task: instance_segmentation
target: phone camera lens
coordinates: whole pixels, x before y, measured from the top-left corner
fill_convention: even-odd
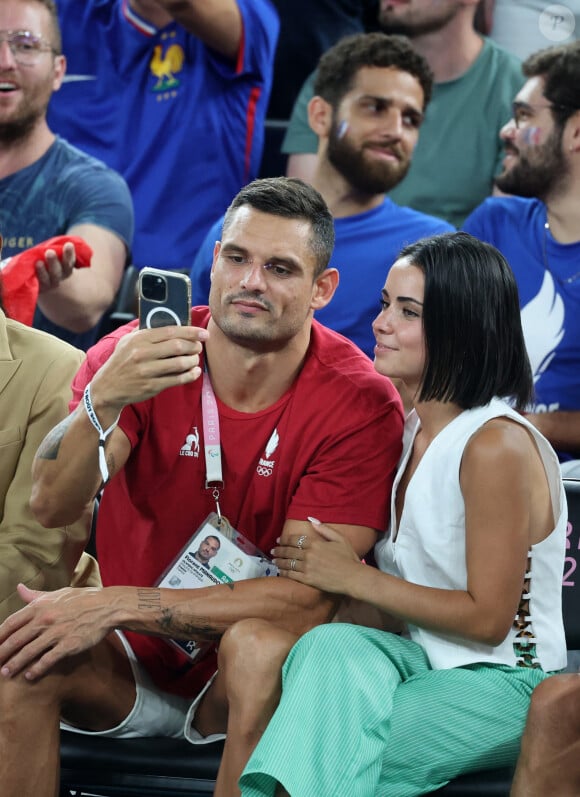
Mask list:
[[[165,302],[167,297],[167,286],[165,278],[157,275],[145,274],[142,279],[142,294],[145,299],[155,302]]]

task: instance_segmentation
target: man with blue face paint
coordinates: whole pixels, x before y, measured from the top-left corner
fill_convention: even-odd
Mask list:
[[[384,275],[403,246],[420,238],[451,230],[451,226],[441,219],[396,204],[384,194],[402,182],[409,169],[432,88],[432,76],[426,61],[415,52],[406,38],[377,33],[345,37],[320,59],[315,95],[308,105],[309,123],[319,142],[315,170],[310,182],[323,196],[334,218],[336,241],[331,263],[340,271],[340,282],[331,304],[315,312],[317,320],[351,340],[372,359],[375,343],[371,324],[377,310],[375,298],[384,281]],[[194,302],[204,303],[209,292],[209,275],[215,241],[220,238],[221,220],[210,231],[196,258],[191,273]]]
[[[529,418],[559,452],[561,460],[579,459],[580,454],[580,317],[577,310],[580,297],[580,42],[541,50],[524,61],[523,71],[527,81],[513,102],[513,118],[501,131],[505,153],[502,172],[496,180],[497,188],[513,196],[487,199],[466,221],[463,229],[501,249],[517,277],[526,343],[534,373],[536,396]],[[569,475],[577,465],[567,464],[563,468]]]
[[[462,224],[468,214],[492,192],[494,175],[499,171],[501,150],[496,135],[508,119],[511,100],[523,83],[519,59],[473,29],[478,0],[396,0],[380,0],[377,18],[378,29],[387,34],[402,34],[408,37],[416,51],[426,59],[434,77],[432,100],[426,112],[419,142],[407,177],[389,190],[389,195],[395,202],[445,219],[456,227]],[[282,149],[289,156],[287,175],[311,179],[315,166],[316,140],[308,126],[307,108],[314,91],[315,73],[306,81],[296,102]]]

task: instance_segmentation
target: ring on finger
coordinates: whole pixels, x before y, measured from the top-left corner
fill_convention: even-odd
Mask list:
[[[293,571],[297,570],[296,569],[296,565],[297,561],[294,557],[291,561],[290,565],[290,569]]]
[[[307,538],[307,534],[302,534],[298,539],[297,543],[297,547],[300,549],[304,549],[304,544]]]

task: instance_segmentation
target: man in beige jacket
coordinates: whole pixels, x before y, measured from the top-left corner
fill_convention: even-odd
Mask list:
[[[71,381],[83,359],[83,353],[51,335],[32,329],[6,317],[0,303],[0,621],[24,605],[15,588],[21,582],[34,589],[54,590],[74,582],[76,586],[99,584],[98,570],[93,559],[83,552],[90,533],[91,517],[84,517],[70,526],[46,529],[35,520],[30,509],[31,477],[32,460],[39,444],[54,425],[67,415]]]

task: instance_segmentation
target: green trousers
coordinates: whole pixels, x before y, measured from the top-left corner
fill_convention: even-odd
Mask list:
[[[292,797],[410,797],[437,790],[459,774],[515,764],[532,691],[547,675],[542,670],[480,664],[445,670],[432,670],[423,649],[415,643],[385,632],[346,624],[330,624],[317,627],[300,639],[290,653],[283,669],[283,692],[281,702],[240,779],[243,797],[273,797],[279,781]]]

